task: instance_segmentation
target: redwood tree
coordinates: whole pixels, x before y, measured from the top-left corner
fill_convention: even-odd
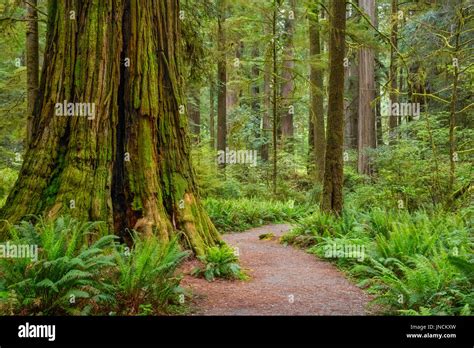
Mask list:
[[[367,150],[376,147],[376,141],[375,114],[372,103],[375,99],[375,74],[374,70],[375,62],[374,50],[369,47],[362,47],[359,52],[359,102],[358,106],[359,110],[358,121],[358,172],[362,174],[371,174],[372,171]],[[359,7],[366,13],[372,24],[375,24],[375,0],[359,0]]]
[[[325,164],[323,193],[321,206],[322,210],[340,214],[342,210],[343,204],[342,188],[343,184],[343,137],[344,109],[343,101],[344,79],[344,66],[343,66],[345,46],[346,9],[344,0],[334,0],[331,2],[330,23],[329,52],[329,66],[330,70],[329,79],[329,93],[328,106],[327,129],[327,138],[325,158]]]
[[[27,18],[26,43],[26,51],[27,83],[27,117],[28,121],[27,124],[27,144],[31,141],[33,125],[34,121],[33,117],[35,100],[38,94],[39,80],[39,49],[38,26],[38,21],[37,0],[31,0],[26,2],[25,2],[27,11],[26,20]]]
[[[290,0],[289,2],[292,13],[288,14],[285,18],[285,28],[283,38],[283,53],[281,97],[282,103],[281,130],[282,144],[288,141],[291,142],[294,136],[293,111],[289,109],[293,102],[294,84],[294,38],[295,24],[294,26],[296,8],[296,4],[295,0]]]
[[[309,144],[312,151],[312,158],[314,158],[315,168],[315,178],[319,183],[323,183],[324,169],[324,159],[326,142],[323,100],[323,69],[316,63],[312,61],[310,69],[310,96],[311,100],[310,107],[310,134],[309,138],[313,142]],[[320,59],[321,52],[319,14],[319,10],[316,4],[313,4],[313,9],[310,9],[309,16],[309,27],[310,53],[311,59]]]
[[[180,70],[178,0],[143,1],[92,0],[76,1],[50,1],[48,32],[40,89],[35,110],[35,119],[30,146],[26,153],[19,177],[0,213],[0,218],[15,223],[29,214],[43,214],[50,219],[65,213],[86,220],[102,220],[124,239],[128,239],[128,229],[134,229],[145,235],[157,235],[164,242],[179,231],[184,245],[202,255],[206,246],[216,244],[219,240],[218,233],[205,212],[197,194],[194,173],[190,158],[190,146]],[[95,117],[57,116],[55,103],[95,103]]]
[[[392,104],[398,103],[397,84],[397,68],[396,55],[398,36],[398,0],[391,0],[391,32],[390,41],[391,45],[390,54],[390,69],[389,73],[390,87],[390,100]],[[389,140],[392,145],[395,141],[396,135],[396,128],[398,125],[398,116],[394,115],[393,116],[390,111],[389,122]]]
[[[218,84],[217,88],[218,92],[217,96],[218,100],[217,113],[217,149],[226,152],[227,130],[227,121],[226,117],[227,109],[227,80],[226,57],[226,48],[224,27],[225,21],[225,0],[218,0],[218,30],[217,34],[218,46],[218,52],[219,56],[217,64],[217,76]],[[225,168],[225,163],[220,165]]]

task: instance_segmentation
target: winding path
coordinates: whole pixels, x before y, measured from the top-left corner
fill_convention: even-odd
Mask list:
[[[225,242],[239,249],[241,265],[251,277],[248,281],[237,281],[217,280],[212,283],[190,276],[189,272],[197,265],[197,261],[191,261],[185,264],[183,269],[186,275],[180,284],[193,293],[192,314],[199,315],[362,315],[367,314],[366,306],[370,299],[367,294],[353,284],[333,265],[293,247],[280,244],[277,239],[290,229],[290,225],[268,225],[243,232],[224,235]],[[260,240],[258,236],[264,233],[273,233],[276,237],[271,240]]]

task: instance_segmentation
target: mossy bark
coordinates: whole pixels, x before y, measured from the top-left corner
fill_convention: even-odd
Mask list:
[[[325,130],[323,90],[323,69],[317,66],[318,64],[312,61],[310,69],[310,114],[309,131],[311,162],[314,162],[314,176],[318,183],[323,183],[324,177],[325,151],[326,141]],[[312,60],[321,59],[320,25],[319,20],[319,9],[315,3],[310,14],[309,27],[310,55]]]
[[[343,183],[343,138],[344,116],[343,100],[344,78],[344,68],[343,63],[345,51],[345,45],[346,17],[345,2],[342,0],[334,0],[331,5],[331,13],[329,45],[329,52],[330,62],[328,110],[327,127],[327,139],[325,155],[325,165],[323,191],[321,203],[321,209],[337,215],[341,214],[343,206],[343,197],[342,193]]]
[[[115,232],[128,241],[128,230],[134,229],[145,234],[155,234],[165,241],[180,231],[183,243],[201,255],[206,246],[216,244],[221,238],[205,212],[198,196],[190,156],[190,144],[186,114],[178,112],[185,101],[182,94],[179,54],[178,0],[150,1],[91,0],[83,1],[50,1],[47,43],[32,137],[19,177],[0,213],[1,218],[14,224],[29,214],[41,214],[53,218],[61,214],[68,214],[81,219],[105,221]],[[55,116],[55,104],[65,101],[75,103],[95,103],[95,116],[91,118],[78,116]]]

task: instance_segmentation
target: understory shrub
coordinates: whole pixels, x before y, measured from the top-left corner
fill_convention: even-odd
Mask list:
[[[0,257],[0,314],[9,315],[60,315],[119,314],[144,315],[166,313],[177,300],[182,291],[179,286],[181,278],[177,273],[177,268],[190,253],[181,250],[176,238],[167,243],[162,243],[153,237],[145,238],[134,235],[134,245],[132,249],[117,243],[117,237],[113,235],[102,235],[101,224],[96,222],[81,222],[70,217],[60,217],[51,222],[41,218],[34,224],[25,220],[10,229],[11,239],[2,245],[10,250],[13,246],[37,248],[38,252],[35,257]]]
[[[0,273],[2,281],[0,285],[0,291],[3,295],[0,301],[0,311],[7,314],[50,315],[60,314],[85,315],[90,313],[101,305],[113,303],[114,299],[113,295],[114,287],[105,277],[106,271],[114,266],[113,257],[104,253],[104,249],[113,247],[115,237],[110,235],[101,238],[89,246],[85,247],[85,239],[91,231],[97,227],[97,223],[82,223],[68,217],[61,217],[53,222],[47,222],[41,218],[35,226],[28,222],[24,221],[12,229],[11,233],[13,237],[5,246],[11,250],[25,246],[29,248],[37,248],[37,257],[32,258],[0,258]]]
[[[209,198],[204,201],[205,207],[212,221],[218,230],[222,232],[227,232],[232,231],[236,232],[270,223],[275,223],[294,222],[299,218],[308,214],[311,208],[307,206],[297,205],[291,200],[286,202],[274,201],[268,201],[256,199],[246,199],[246,198],[235,200]]]
[[[181,250],[176,238],[165,244],[160,242],[156,237],[141,238],[137,235],[133,236],[134,244],[133,248],[129,251],[127,247],[121,247],[116,254],[116,260],[118,267],[118,288],[120,301],[126,304],[127,314],[135,314],[139,313],[142,304],[145,303],[158,310],[165,308],[169,304],[178,303],[178,296],[184,292],[179,286],[181,277],[175,274],[178,267],[191,253]],[[152,309],[149,313],[153,313]]]
[[[374,303],[380,305],[385,312],[406,315],[470,315],[474,304],[473,289],[474,260],[472,256],[473,248],[473,231],[472,216],[468,210],[455,213],[440,211],[428,212],[420,210],[415,212],[374,209],[362,213],[347,208],[339,218],[319,212],[302,219],[292,231],[282,237],[281,241],[305,248],[309,252],[335,262],[338,266],[358,279],[360,285],[376,296]]]
[[[245,275],[241,269],[239,264],[239,260],[235,250],[224,244],[220,246],[214,246],[207,249],[205,255],[197,257],[203,262],[204,266],[195,268],[192,273],[196,276],[204,276],[207,281],[212,281],[216,278],[237,279],[246,279]]]

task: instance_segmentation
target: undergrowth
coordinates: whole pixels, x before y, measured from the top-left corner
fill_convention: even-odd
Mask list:
[[[378,208],[364,213],[346,209],[340,218],[318,212],[304,219],[290,232],[282,237],[282,242],[297,245],[318,256],[332,261],[356,278],[361,286],[376,296],[374,303],[379,305],[387,314],[414,315],[470,315],[474,306],[473,281],[474,268],[472,211],[468,210],[457,213],[416,211],[411,213],[406,211],[386,211]],[[359,252],[351,255],[347,250]]]

